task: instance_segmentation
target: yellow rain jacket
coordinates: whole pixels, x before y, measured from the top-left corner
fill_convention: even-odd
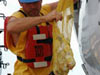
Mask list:
[[[37,69],[30,68],[24,63],[18,60],[17,60],[14,67],[14,75],[48,75],[52,70],[52,66],[53,68],[52,62],[50,67]],[[7,41],[7,45],[8,47],[14,54],[23,58],[25,58],[25,51],[24,50],[26,42],[27,31],[23,31],[25,32],[21,32],[19,39],[19,41],[17,43],[16,47],[13,46],[13,41],[9,33],[7,31],[7,38],[6,36]],[[50,6],[48,5],[44,5],[41,10],[41,13],[46,14],[48,14],[51,10]],[[17,18],[21,18],[26,17],[20,12],[15,12],[12,16],[16,17]],[[40,24],[43,25],[47,25],[44,23]],[[22,11],[24,10],[22,9],[21,9]],[[53,22],[50,23],[53,24]]]

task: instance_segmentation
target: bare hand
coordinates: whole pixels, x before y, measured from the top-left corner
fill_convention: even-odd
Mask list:
[[[55,21],[62,20],[62,13],[60,12],[55,11],[57,10],[53,10],[53,11],[46,15],[45,17],[47,22],[49,22],[55,20]]]

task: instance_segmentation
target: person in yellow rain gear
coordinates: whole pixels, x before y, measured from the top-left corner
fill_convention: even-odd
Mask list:
[[[19,2],[22,7],[22,8],[14,13],[10,16],[6,27],[6,42],[8,49],[9,49],[17,56],[17,60],[14,66],[14,74],[12,75],[54,75],[54,73],[52,71],[53,65],[52,60],[53,62],[52,53],[52,26],[54,23],[54,22],[62,19],[62,17],[61,13],[56,12],[55,8],[57,7],[57,3],[59,2],[56,2],[48,4],[42,6],[42,0],[19,0]]]

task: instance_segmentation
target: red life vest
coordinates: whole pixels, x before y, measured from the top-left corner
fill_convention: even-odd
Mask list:
[[[26,59],[29,59],[34,61],[32,62],[27,63],[28,66],[35,68],[48,67],[50,64],[52,57],[52,25],[48,25],[46,26],[35,26],[32,28],[28,30],[27,40],[26,45],[25,52],[26,50],[25,55],[26,53]]]

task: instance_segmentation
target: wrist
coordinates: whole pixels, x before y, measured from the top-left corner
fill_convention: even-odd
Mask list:
[[[41,22],[47,22],[47,20],[46,16],[42,16],[41,18]]]

